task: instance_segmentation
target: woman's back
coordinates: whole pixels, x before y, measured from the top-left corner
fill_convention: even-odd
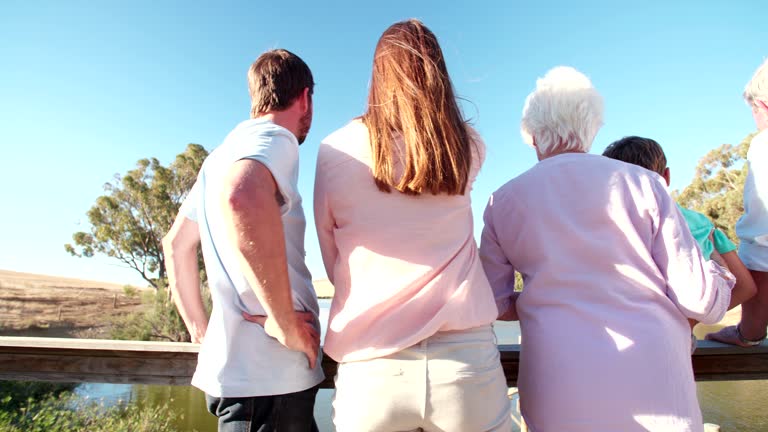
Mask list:
[[[326,271],[335,288],[324,348],[339,364],[335,381],[334,424],[339,432],[403,430],[502,431],[511,429],[506,385],[491,324],[499,314],[480,262],[474,238],[469,192],[484,158],[482,144],[467,125],[457,101],[437,38],[422,22],[413,19],[393,24],[383,32],[376,47],[366,109],[362,116],[325,139],[319,150],[315,186],[315,221]]]
[[[696,430],[700,420],[690,361],[690,331],[683,309],[700,307],[701,316],[722,314],[725,308],[715,290],[700,290],[705,274],[693,237],[682,235],[685,224],[658,177],[643,169],[595,155],[570,152],[543,160],[532,169],[501,187],[487,210],[482,252],[486,261],[494,261],[495,253],[502,253],[525,280],[525,287],[515,306],[520,318],[523,346],[519,384],[522,404],[533,426],[546,430],[643,430],[678,425],[671,430]],[[493,237],[504,251],[486,248],[486,236]],[[693,424],[681,425],[677,421],[693,420]],[[488,275],[494,285],[493,270]],[[701,304],[691,301],[697,295]],[[599,408],[600,416],[591,414]]]
[[[384,356],[414,344],[439,331],[464,329],[487,324],[495,319],[497,310],[477,255],[468,187],[464,195],[433,194],[409,195],[393,190],[389,193],[378,190],[371,174],[372,160],[368,129],[361,121],[356,120],[327,137],[321,145],[318,157],[315,191],[315,219],[327,272],[336,289],[325,345],[326,352],[338,361],[353,361]],[[476,138],[469,187],[479,171],[484,151],[482,142]]]
[[[494,195],[494,202],[490,210],[493,216],[503,220],[494,220],[494,227],[509,260],[526,279],[526,290],[521,301],[533,301],[538,294],[552,296],[553,292],[537,293],[534,288],[540,285],[550,290],[563,290],[556,295],[562,299],[576,295],[594,304],[609,303],[614,307],[618,294],[630,301],[644,301],[655,295],[666,297],[666,285],[652,255],[654,239],[660,227],[658,204],[654,195],[667,192],[650,173],[595,155],[572,153],[546,159],[527,172],[500,188]]]

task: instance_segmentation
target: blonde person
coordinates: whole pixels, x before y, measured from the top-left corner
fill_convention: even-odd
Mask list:
[[[492,326],[498,312],[476,250],[469,193],[484,158],[484,144],[463,118],[456,100],[439,44],[434,34],[418,20],[394,23],[382,34],[375,51],[366,113],[324,139],[320,147],[316,174],[314,204],[319,241],[328,276],[335,287],[324,350],[339,363],[333,407],[333,419],[337,432],[392,431],[420,431],[472,432],[512,430],[506,384]]]
[[[638,166],[587,153],[602,123],[603,100],[588,78],[571,67],[558,67],[546,73],[526,100],[522,121],[523,137],[537,151],[538,164],[494,191],[485,212],[480,254],[504,319],[520,319],[522,345],[518,383],[522,415],[533,432],[679,431],[703,431],[690,357],[690,318],[707,324],[719,321],[729,305],[734,276],[714,262],[705,260],[660,177]],[[525,286],[521,293],[514,292],[514,272],[521,272]]]
[[[745,347],[758,345],[765,339],[768,322],[768,59],[756,71],[744,90],[743,96],[751,108],[756,125],[760,132],[752,139],[747,156],[748,173],[744,188],[744,214],[737,223],[735,229],[740,241],[739,255],[751,273],[757,285],[757,294],[742,305],[742,316],[739,325],[727,327],[716,333],[707,335],[708,339]]]

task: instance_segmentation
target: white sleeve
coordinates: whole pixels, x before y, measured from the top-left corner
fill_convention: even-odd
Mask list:
[[[296,195],[295,186],[298,179],[294,177],[296,173],[296,166],[298,163],[298,149],[296,144],[286,137],[277,134],[270,142],[260,142],[248,148],[248,153],[240,159],[249,159],[257,161],[264,165],[271,173],[276,183],[278,190],[282,198],[280,205],[281,214],[286,214],[293,206],[293,200]]]
[[[200,200],[200,189],[202,188],[200,179],[199,177],[190,190],[179,209],[179,214],[194,222],[198,222],[198,211]]]

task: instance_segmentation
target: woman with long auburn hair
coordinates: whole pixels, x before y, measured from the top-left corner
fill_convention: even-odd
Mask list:
[[[318,155],[314,199],[315,221],[326,271],[335,288],[324,351],[339,362],[333,418],[337,431],[511,431],[510,405],[492,324],[499,312],[477,254],[469,192],[484,158],[484,143],[465,121],[458,104],[436,36],[417,19],[393,24],[383,33],[375,50],[367,112],[323,140]]]

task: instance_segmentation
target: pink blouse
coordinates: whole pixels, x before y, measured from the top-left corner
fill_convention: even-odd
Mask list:
[[[371,173],[372,158],[367,127],[357,119],[328,136],[320,146],[317,162],[314,200],[315,222],[326,271],[335,288],[324,346],[325,352],[340,363],[376,358],[400,351],[440,331],[467,329],[492,323],[498,314],[491,289],[482,269],[473,235],[473,223],[468,186],[465,196],[433,195],[410,196],[393,191],[388,194],[377,189]],[[484,153],[482,141],[478,138],[471,177],[473,182],[481,166]]]

